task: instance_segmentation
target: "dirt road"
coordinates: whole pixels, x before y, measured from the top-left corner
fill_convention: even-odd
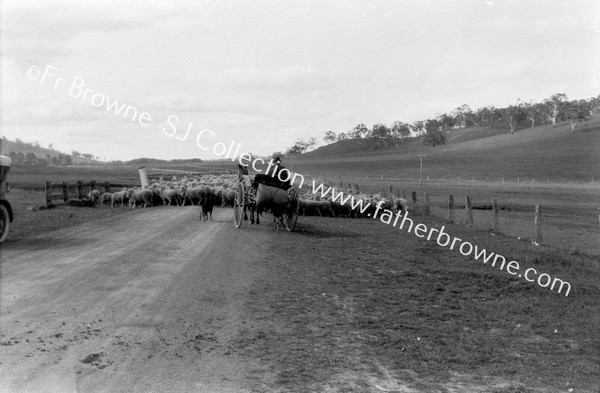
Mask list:
[[[256,264],[273,241],[273,231],[266,224],[251,231],[238,230],[233,226],[231,209],[215,209],[214,222],[198,222],[198,208],[171,208],[165,207],[134,211],[117,219],[99,220],[5,246],[1,249],[0,306],[1,345],[0,392],[248,392],[244,377],[247,364],[239,359],[231,344],[250,321],[245,318],[245,302],[254,281],[265,274],[263,265]]]

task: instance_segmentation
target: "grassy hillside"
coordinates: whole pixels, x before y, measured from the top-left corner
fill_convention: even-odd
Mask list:
[[[423,177],[440,178],[484,179],[496,180],[504,178],[509,179],[568,181],[590,181],[593,177],[600,180],[600,118],[594,118],[585,126],[577,128],[575,134],[571,134],[570,126],[566,124],[555,127],[545,126],[519,130],[512,136],[508,130],[498,129],[491,130],[478,128],[453,130],[448,133],[446,145],[433,147],[424,145],[415,139],[399,146],[375,149],[371,144],[365,149],[358,149],[357,141],[348,141],[320,148],[298,159],[287,160],[287,164],[295,171],[316,176],[348,177],[383,176],[387,178],[408,178],[415,179],[419,177],[419,155],[423,153]]]
[[[95,162],[85,158],[79,157],[75,157],[68,153],[62,152],[54,149],[46,148],[39,146],[26,142],[21,142],[21,143],[9,140],[3,142],[1,153],[3,155],[9,155],[9,152],[21,153],[25,155],[28,153],[34,153],[38,159],[45,159],[48,154],[52,157],[56,157],[60,154],[71,156],[73,164],[85,164]]]

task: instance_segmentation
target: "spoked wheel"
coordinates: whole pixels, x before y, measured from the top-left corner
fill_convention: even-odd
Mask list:
[[[284,224],[286,228],[289,232],[293,231],[295,227],[297,221],[299,208],[299,200],[296,199],[291,202],[292,203],[292,207],[288,208],[283,217]]]
[[[1,243],[7,238],[9,230],[10,224],[9,214],[5,206],[1,205],[0,206],[0,243]]]
[[[234,202],[234,224],[238,229],[241,225],[243,220],[245,207],[245,191],[243,183],[239,183],[237,187]]]

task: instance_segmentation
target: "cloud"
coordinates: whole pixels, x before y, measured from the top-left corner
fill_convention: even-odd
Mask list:
[[[1,29],[3,48],[3,56],[10,58],[18,64],[32,60],[43,63],[47,63],[59,58],[68,57],[77,51],[77,47],[72,44],[75,39],[88,33],[104,33],[121,32],[143,28],[171,14],[172,10],[168,7],[157,4],[150,8],[153,12],[144,12],[137,7],[121,7],[120,3],[108,4],[104,2],[98,4],[94,3],[69,1],[57,2],[33,2],[9,3],[2,6]]]

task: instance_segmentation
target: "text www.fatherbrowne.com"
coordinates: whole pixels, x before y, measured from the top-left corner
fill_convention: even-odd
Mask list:
[[[536,282],[541,287],[561,293],[564,287],[566,289],[565,296],[569,295],[571,288],[570,283],[544,273],[540,274],[533,268],[529,268],[520,274],[520,264],[514,260],[508,261],[504,256],[487,250],[457,237],[452,237],[444,231],[445,225],[439,229],[429,228],[423,223],[415,224],[412,219],[408,217],[408,211],[403,214],[399,211],[395,213],[380,206],[385,202],[379,201],[376,206],[372,218],[377,219],[384,223],[405,230],[410,233],[414,230],[414,235],[418,237],[436,241],[439,246],[448,247],[452,250],[457,250],[464,256],[474,255],[475,259],[487,264],[491,261],[491,266],[495,267],[499,263],[499,269],[504,270],[511,275],[515,275],[529,282]],[[369,208],[369,204],[364,205],[362,199],[355,200],[354,196],[350,195],[344,196],[343,192],[336,193],[331,187],[327,188],[321,183],[318,187],[313,179],[313,194],[320,193],[322,198],[327,198],[329,193],[332,201],[337,201],[363,213]]]

